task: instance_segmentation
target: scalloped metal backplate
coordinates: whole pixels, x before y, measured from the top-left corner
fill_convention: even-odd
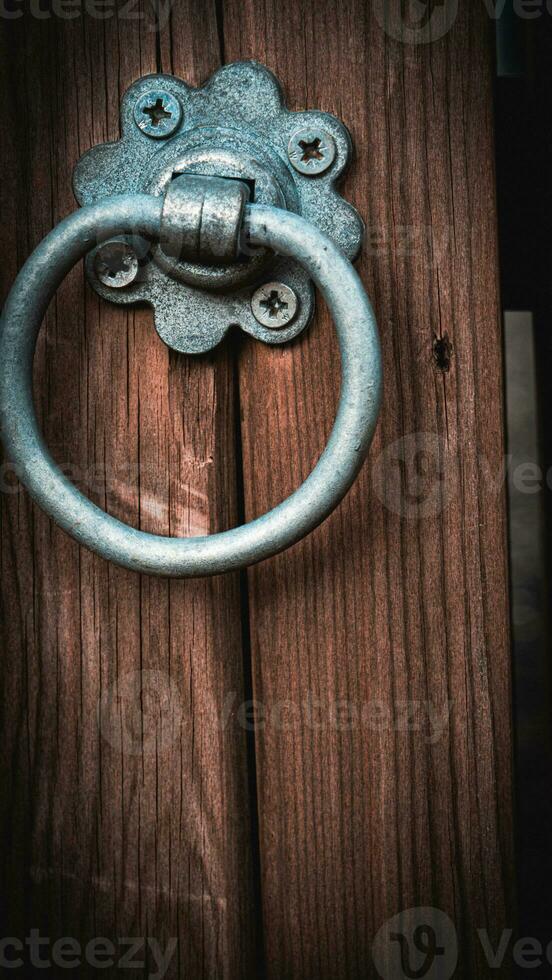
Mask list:
[[[256,203],[272,203],[295,211],[327,233],[352,261],[359,253],[364,227],[356,209],[339,195],[336,186],[350,160],[352,145],[347,128],[334,116],[320,111],[291,112],[285,105],[277,78],[265,67],[254,61],[223,66],[199,89],[169,75],[152,75],[141,78],[127,90],[121,106],[121,140],[93,147],[78,161],[73,174],[74,194],[82,206],[112,195],[135,191],[162,195],[173,173],[192,172],[249,180]],[[87,277],[100,296],[120,305],[142,301],[153,307],[156,331],[171,348],[186,353],[203,353],[215,347],[233,324],[268,344],[280,344],[298,335],[308,325],[314,310],[314,288],[303,268],[292,259],[259,252],[245,262],[222,268],[167,263],[155,243],[128,236],[140,258],[140,273],[135,282],[123,289],[109,288],[95,277],[93,252],[87,257]],[[294,320],[281,330],[270,329],[259,324],[251,311],[251,296],[258,284],[274,279],[293,287],[299,299],[299,310]],[[334,161],[326,171],[310,177],[297,172],[288,160],[288,141],[298,130],[321,131],[332,136],[337,150]],[[166,139],[154,139],[137,126],[134,115],[135,104],[148,92],[166,92],[177,98],[183,110],[176,130]]]

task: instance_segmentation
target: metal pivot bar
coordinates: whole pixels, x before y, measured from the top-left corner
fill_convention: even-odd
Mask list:
[[[169,255],[177,259],[186,258],[193,261],[218,262],[237,262],[242,250],[242,228],[245,205],[249,199],[249,188],[240,181],[231,181],[216,177],[180,176],[171,182],[165,195],[161,216],[160,231],[160,246],[165,255]]]
[[[335,508],[352,483],[369,448],[376,423],[381,395],[381,371],[379,345],[374,315],[360,281],[344,254],[325,233],[301,216],[271,205],[247,204],[248,186],[214,177],[181,176],[171,182],[164,197],[137,193],[115,196],[87,206],[65,219],[43,240],[22,269],[8,297],[0,325],[0,422],[6,451],[19,476],[37,502],[70,534],[105,558],[137,571],[172,576],[198,576],[238,569],[279,552],[307,534]],[[32,370],[34,350],[43,315],[59,284],[72,267],[97,242],[132,233],[158,244],[173,261],[235,259],[242,246],[258,246],[297,262],[323,291],[335,323],[341,351],[343,379],[337,417],[326,448],[313,471],[299,489],[270,512],[243,526],[209,536],[182,539],[157,536],[134,529],[103,512],[70,483],[49,455],[37,425],[32,393]],[[124,278],[132,273],[132,261],[126,269],[123,251],[118,273]],[[266,291],[267,316],[275,302],[270,287]]]
[[[75,194],[81,205],[97,203],[112,195],[143,192],[161,198],[180,174],[211,176],[244,183],[251,204],[277,207],[300,215],[329,236],[351,261],[359,254],[364,225],[356,210],[338,194],[337,187],[350,159],[352,144],[347,128],[331,114],[317,111],[292,112],[285,107],[279,83],[270,71],[254,61],[223,66],[202,88],[194,88],[169,75],[145,76],[132,85],[124,96],[121,109],[121,140],[92,148],[76,165],[73,181]],[[294,257],[275,254],[264,247],[243,249],[239,261],[213,248],[205,259],[198,258],[192,241],[184,242],[179,256],[173,250],[169,242],[159,244],[133,227],[92,251],[87,260],[87,273],[92,286],[102,297],[116,303],[146,302],[153,307],[156,330],[169,346],[184,353],[202,353],[216,346],[233,324],[268,344],[281,344],[298,335],[309,323],[315,306],[311,277]]]

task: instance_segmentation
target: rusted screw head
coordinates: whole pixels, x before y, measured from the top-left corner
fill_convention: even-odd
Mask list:
[[[302,129],[293,134],[288,145],[288,157],[295,170],[304,175],[315,176],[323,173],[330,167],[336,157],[336,146],[333,137],[328,133],[322,130],[312,130]]]
[[[171,135],[179,126],[182,116],[182,108],[178,99],[170,93],[162,90],[152,89],[144,93],[137,101],[134,108],[134,118],[137,125],[142,132],[148,136],[158,139],[164,139]]]
[[[127,242],[119,240],[105,242],[99,246],[94,256],[94,271],[97,278],[101,283],[111,288],[122,288],[128,286],[136,279],[139,269],[138,258],[134,249]]]
[[[257,321],[263,326],[273,329],[280,329],[290,324],[298,312],[298,297],[292,288],[280,282],[269,282],[258,288],[253,294],[251,301],[252,311]]]

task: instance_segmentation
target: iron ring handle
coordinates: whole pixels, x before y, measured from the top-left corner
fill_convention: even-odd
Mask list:
[[[60,283],[77,261],[102,240],[126,231],[159,238],[163,199],[142,194],[124,194],[84,207],[63,220],[41,243],[23,266],[9,295],[0,322],[0,426],[5,449],[20,478],[35,501],[69,534],[104,558],[139,572],[177,577],[203,576],[239,569],[269,557],[294,544],[323,521],[339,503],[352,484],[369,449],[377,419],[381,395],[381,369],[379,344],[374,314],[358,276],[347,259],[325,234],[297,215],[276,208],[248,205],[244,216],[251,242],[295,258],[305,267],[323,293],[333,317],[339,341],[342,365],[342,383],[338,412],[327,446],[307,479],[294,493],[267,513],[239,527],[210,535],[188,538],[165,537],[136,530],[102,511],[70,482],[51,458],[38,427],[32,396],[32,367],[36,341],[46,309]]]

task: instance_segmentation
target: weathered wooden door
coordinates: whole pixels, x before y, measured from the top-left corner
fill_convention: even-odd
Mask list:
[[[364,978],[409,976],[424,944],[386,949],[378,930],[403,909],[431,907],[449,916],[456,935],[439,976],[445,977],[458,948],[457,978],[492,976],[477,930],[487,930],[491,946],[511,922],[512,863],[508,621],[503,460],[502,366],[497,282],[489,21],[483,4],[463,4],[449,30],[433,43],[402,43],[383,29],[378,5],[365,0],[261,0],[18,3],[5,1],[1,27],[2,296],[27,254],[73,208],[71,169],[88,146],[118,137],[120,96],[142,74],[164,70],[199,85],[222,63],[254,57],[278,74],[291,108],[323,108],[341,117],[351,130],[357,154],[344,188],[368,223],[359,270],[379,318],[385,366],[385,398],[375,444],[354,489],[326,524],[293,549],[243,574],[183,582],[143,577],[108,564],[77,546],[28,501],[5,460],[2,470],[2,887],[4,911],[1,936],[18,938],[2,955],[23,962],[22,975],[53,974],[115,977],[131,962],[137,975],[197,978]],[[146,530],[183,535],[212,532],[264,512],[301,483],[325,444],[339,394],[339,357],[331,323],[321,302],[314,325],[296,342],[276,350],[232,335],[214,355],[195,359],[172,355],[152,329],[151,312],[112,307],[95,297],[80,266],[68,277],[46,316],[36,360],[35,399],[47,439],[57,459],[102,507]],[[34,929],[49,943],[27,942]]]

